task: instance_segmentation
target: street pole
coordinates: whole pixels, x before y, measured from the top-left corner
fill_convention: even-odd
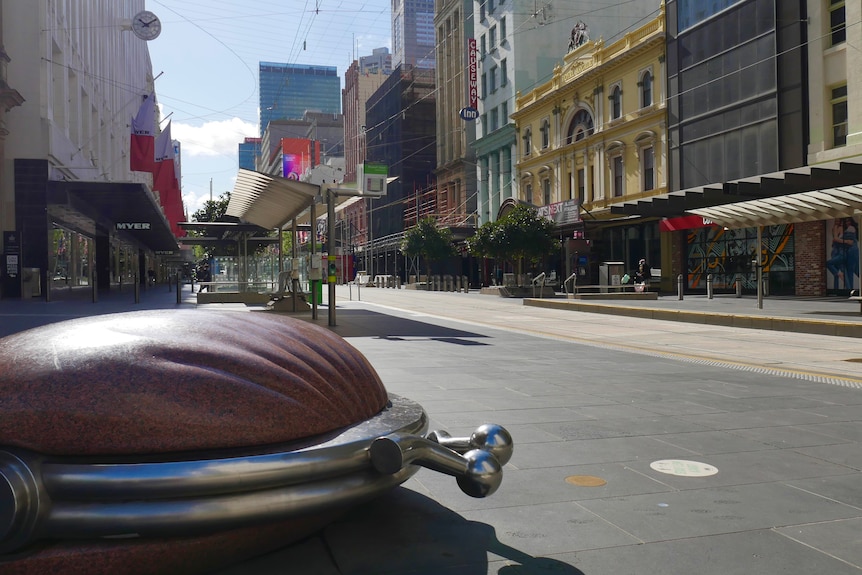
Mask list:
[[[762,271],[763,267],[762,254],[762,226],[757,226],[757,233],[756,264],[757,300],[757,305],[758,309],[763,309],[763,280]]]
[[[327,188],[327,220],[328,224],[327,241],[327,251],[328,255],[327,259],[328,267],[327,271],[328,281],[328,326],[336,326],[336,308],[335,304],[336,292],[335,253],[335,199],[336,195],[333,190]]]

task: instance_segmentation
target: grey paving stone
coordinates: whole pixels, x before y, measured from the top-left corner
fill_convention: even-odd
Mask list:
[[[851,473],[844,475],[788,481],[788,485],[817,494],[825,498],[833,500],[862,509],[862,473]]]
[[[844,443],[844,444],[799,448],[797,451],[822,461],[844,466],[857,471],[862,470],[862,451],[857,443]]]
[[[761,428],[733,430],[732,434],[774,447],[782,448],[816,446],[846,443],[849,441],[808,429],[804,426],[777,426]]]
[[[434,499],[449,508],[459,512],[500,507],[511,507],[558,502],[567,502],[651,493],[659,493],[675,490],[670,485],[640,472],[625,464],[603,464],[526,470],[505,468],[501,487],[492,497],[485,499],[476,499],[468,497],[453,488],[452,479],[436,474],[419,472],[412,481],[420,483]],[[604,485],[592,487],[568,482],[566,478],[593,477],[606,481]]]
[[[777,529],[778,532],[795,541],[801,542],[827,554],[847,562],[862,571],[862,546],[860,538],[862,531],[862,518],[840,520]]]
[[[466,511],[461,514],[466,518],[492,527],[500,543],[532,556],[545,556],[582,550],[633,544],[640,542],[636,537],[586,510],[576,502],[556,503]]]
[[[679,418],[659,416],[636,418],[619,418],[585,419],[573,417],[567,421],[552,422],[541,424],[539,427],[561,437],[566,440],[603,439],[621,437],[631,437],[673,434],[708,430],[702,426]]]
[[[665,398],[660,401],[639,401],[637,405],[639,409],[652,413],[660,415],[693,415],[705,413],[714,413],[724,411],[715,407],[703,404],[693,400],[683,399]]]
[[[786,526],[812,522],[857,517],[861,515],[859,509],[810,494],[780,483],[748,485],[696,489],[656,494],[582,501],[578,504],[643,541],[650,542]]]
[[[862,442],[862,421],[856,421],[852,422],[828,423],[807,425],[799,427],[835,437],[842,439],[855,442]]]
[[[776,410],[764,409],[720,414],[703,414],[687,416],[680,416],[683,420],[692,422],[707,428],[730,430],[735,429],[757,428],[769,426],[801,425],[824,422],[823,416],[806,410],[788,409]]]
[[[770,448],[766,444],[739,436],[736,432],[718,431],[697,431],[677,434],[666,434],[659,436],[651,436],[652,439],[670,446],[677,447],[690,453],[707,455],[725,453],[733,453],[751,451],[759,451]]]
[[[664,575],[816,575],[858,575],[857,568],[817,550],[789,539],[771,530],[755,530],[742,532],[702,537],[694,537],[635,546],[621,547],[554,556],[559,561],[576,569],[573,573],[627,575],[659,574]],[[533,574],[539,571],[513,570],[513,574]]]
[[[586,440],[573,440],[542,444],[531,445],[529,450],[516,450],[512,460],[520,469],[529,469],[573,466],[600,463],[643,461],[650,462],[657,459],[678,458],[689,455],[687,452],[676,450],[646,437],[617,437]]]
[[[714,466],[719,470],[717,474],[711,476],[694,478],[670,475],[653,470],[649,466],[650,462],[642,461],[630,463],[634,468],[656,479],[667,483],[678,489],[684,489],[762,483],[785,480],[844,475],[854,473],[848,468],[822,461],[791,450],[777,450],[773,449],[754,452],[726,453],[684,458]]]

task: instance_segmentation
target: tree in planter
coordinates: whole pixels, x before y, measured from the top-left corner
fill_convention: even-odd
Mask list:
[[[472,256],[495,260],[497,262],[507,261],[509,257],[507,250],[508,242],[504,239],[505,230],[500,226],[498,221],[483,223],[476,231],[474,235],[467,239],[467,247]]]
[[[523,265],[525,261],[534,264],[539,262],[547,255],[554,253],[560,249],[560,241],[555,235],[555,224],[550,220],[539,215],[534,207],[523,204],[517,204],[501,221],[505,231],[504,235],[511,247],[511,255],[518,264],[518,272],[520,276],[523,272]]]
[[[455,249],[452,243],[452,236],[450,228],[438,228],[436,220],[432,217],[425,217],[417,225],[407,230],[404,234],[401,245],[401,251],[409,257],[421,256],[425,261],[427,285],[430,290],[430,280],[431,262],[441,260],[456,255]]]
[[[560,241],[555,236],[555,224],[548,219],[540,216],[534,207],[524,204],[517,204],[511,211],[497,221],[483,224],[468,242],[468,247],[474,255],[509,261],[517,264],[518,275],[522,275],[524,260],[535,264],[545,256],[560,249]]]

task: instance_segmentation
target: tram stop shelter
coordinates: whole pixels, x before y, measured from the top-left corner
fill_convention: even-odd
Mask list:
[[[251,303],[268,300],[275,290],[260,293],[258,285],[252,285],[247,276],[249,253],[249,247],[264,242],[275,243],[278,247],[279,293],[286,290],[286,279],[290,280],[290,292],[296,295],[299,291],[298,274],[291,270],[285,270],[282,238],[285,232],[293,234],[291,259],[298,257],[298,231],[309,231],[317,218],[319,208],[322,216],[325,210],[317,207],[327,201],[334,204],[358,193],[354,190],[339,190],[315,184],[240,168],[225,214],[234,222],[222,222],[184,223],[183,228],[206,230],[206,237],[182,238],[183,244],[203,244],[229,241],[237,242],[240,263],[239,268],[246,275],[237,282],[236,291],[224,293],[218,301],[237,301]],[[273,230],[279,232],[274,238],[266,235]],[[312,257],[314,262],[314,242],[311,241]]]

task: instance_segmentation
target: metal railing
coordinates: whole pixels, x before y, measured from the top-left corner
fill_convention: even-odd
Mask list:
[[[540,293],[539,297],[542,297],[544,290],[544,283],[546,275],[544,271],[539,274],[531,280],[533,297],[536,298],[536,286],[539,285]]]
[[[568,297],[569,293],[568,289],[568,284],[571,280],[572,284],[572,294],[574,294],[576,289],[577,281],[577,272],[573,272],[569,277],[564,280],[563,285],[564,291]]]

